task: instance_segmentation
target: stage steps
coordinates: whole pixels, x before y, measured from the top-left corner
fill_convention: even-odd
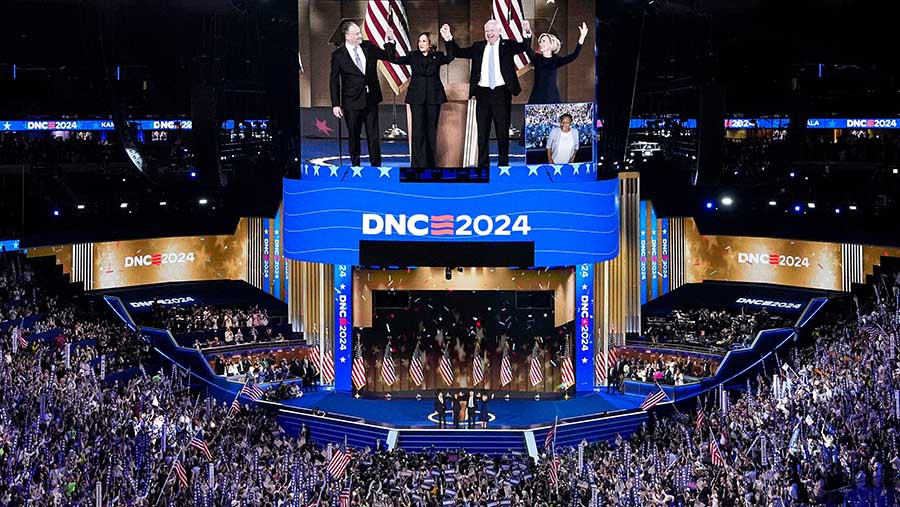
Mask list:
[[[345,435],[350,446],[362,448],[366,447],[375,448],[379,440],[383,446],[388,439],[389,429],[347,420],[340,420],[296,412],[282,410],[278,417],[278,422],[287,434],[298,437],[304,423],[309,429],[310,439],[318,444],[323,446],[329,443],[339,443],[344,441]]]
[[[432,429],[430,430],[399,430],[398,447],[411,452],[422,451],[433,447],[440,450],[451,450],[464,449],[468,452],[475,452],[489,454],[502,454],[510,451],[527,452],[525,441],[524,430],[482,430],[474,429],[470,430],[460,429]]]

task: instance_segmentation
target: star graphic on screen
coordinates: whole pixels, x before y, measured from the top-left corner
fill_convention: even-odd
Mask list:
[[[588,290],[588,286],[587,284],[583,284],[582,286],[582,290]]]
[[[578,165],[574,165],[572,166],[573,170],[573,175],[579,175],[580,173],[580,166]]]
[[[561,175],[562,167],[557,165],[557,166],[554,167],[553,175]]]
[[[318,131],[327,135],[335,130],[329,127],[326,120],[321,120],[317,118],[315,122],[315,126]]]
[[[337,177],[338,170],[339,168],[335,166],[333,166],[329,168],[330,172],[329,176],[332,177]]]
[[[351,167],[353,173],[352,177],[362,177],[361,173],[363,169],[361,166]]]
[[[379,167],[378,169],[380,173],[378,178],[384,177],[388,177],[389,179],[390,175],[391,167]]]
[[[5,122],[4,125],[4,130],[11,130],[11,126],[10,122]]]
[[[303,172],[304,170],[304,175],[308,175],[309,173],[309,167],[308,165],[304,165]]]
[[[500,176],[507,175],[505,176],[510,176],[510,167],[508,166],[500,166],[499,169],[499,174]]]
[[[588,363],[588,359],[587,357],[583,357],[582,360],[582,364],[586,364]]]
[[[315,176],[319,176],[320,166],[317,165],[313,167],[314,173]]]
[[[538,167],[536,166],[530,166],[529,169],[528,176],[534,175],[536,176],[537,175]]]
[[[346,288],[346,285],[342,283],[342,285],[341,283],[339,287],[342,291],[343,290]]]
[[[346,363],[347,358],[345,356],[341,356],[340,360],[342,364],[343,363]]]

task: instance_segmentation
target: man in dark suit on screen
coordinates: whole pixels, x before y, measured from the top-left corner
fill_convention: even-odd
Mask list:
[[[469,48],[462,48],[453,40],[449,25],[442,25],[441,32],[450,53],[459,58],[471,59],[470,84],[470,97],[476,97],[476,121],[478,129],[478,168],[485,168],[489,167],[489,144],[491,123],[493,124],[498,141],[498,166],[509,166],[509,139],[510,113],[512,97],[521,93],[521,88],[515,68],[514,56],[527,50],[531,44],[531,31],[529,21],[523,20],[522,25],[524,41],[520,42],[500,38],[501,26],[499,21],[491,19],[484,24],[485,40],[474,42]]]
[[[341,27],[345,42],[332,53],[330,79],[330,92],[334,116],[345,120],[349,132],[348,137],[351,164],[359,167],[361,151],[360,136],[364,125],[366,132],[370,166],[381,166],[380,138],[378,116],[378,106],[383,100],[377,72],[377,59],[385,60],[389,56],[380,48],[371,42],[362,40],[362,34],[359,26],[355,22],[347,21]]]

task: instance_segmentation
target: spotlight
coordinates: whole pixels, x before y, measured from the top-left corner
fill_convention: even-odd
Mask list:
[[[794,207],[794,211],[796,212],[800,212],[801,210],[801,206],[799,205],[795,205]]]
[[[452,268],[448,267],[446,268],[445,269],[445,279],[447,280],[451,280],[453,272],[452,273]]]
[[[814,202],[811,202],[807,203],[808,208],[813,209],[817,208],[816,207],[816,204]]]
[[[128,207],[128,203],[127,202],[123,202],[120,204],[120,208],[123,209],[127,208]]]
[[[159,204],[161,206],[166,206],[167,204],[167,202],[165,201],[160,201]]]
[[[53,210],[52,214],[54,215],[52,216],[59,216],[60,213],[59,210]]]
[[[205,205],[209,202],[208,201],[206,198],[202,198],[198,200],[198,203],[201,205]]]
[[[893,168],[892,171],[892,173],[896,175],[896,174],[900,173],[900,169],[896,168]]]
[[[196,178],[197,177],[197,173],[195,171],[191,171],[190,173],[190,177],[192,178]]]
[[[457,267],[457,271],[460,273],[462,273],[464,268],[460,266],[461,267]]]
[[[712,209],[713,207],[713,203],[710,201],[709,200],[706,204],[706,208],[708,209]]]
[[[789,173],[789,175],[791,178],[795,177],[795,171],[794,173],[793,171]]]
[[[834,214],[839,214],[841,213],[841,209],[839,208],[835,208],[834,212],[836,213]]]
[[[772,200],[768,202],[769,206],[776,206],[777,204],[777,202],[773,200]]]
[[[733,198],[729,196],[726,196],[721,199],[721,203],[726,206],[731,206],[734,202]]]
[[[852,211],[856,211],[857,210],[857,206],[855,205],[852,205],[848,206],[848,209]]]
[[[78,204],[77,207],[78,210],[82,210],[85,209],[85,205],[83,204]]]

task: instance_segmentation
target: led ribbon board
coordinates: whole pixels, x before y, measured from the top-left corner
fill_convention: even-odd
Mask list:
[[[401,183],[396,168],[355,167],[333,168],[316,166],[304,179],[284,179],[284,213],[283,254],[290,259],[331,264],[360,265],[360,241],[389,241],[442,243],[471,242],[533,242],[535,266],[569,266],[615,259],[619,249],[618,179],[596,181],[596,173],[574,177],[575,166],[518,167],[504,168],[505,176],[491,174],[491,183]]]

